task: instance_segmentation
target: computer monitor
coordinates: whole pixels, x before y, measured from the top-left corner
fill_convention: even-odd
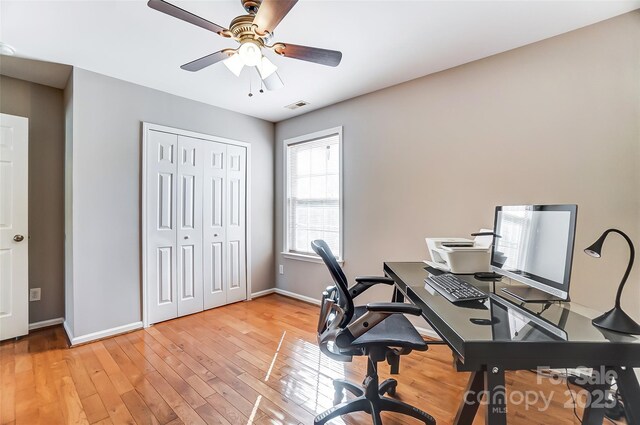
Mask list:
[[[568,300],[574,245],[577,210],[577,205],[524,205],[522,206],[498,206],[495,211],[494,226],[495,237],[491,257],[491,266],[493,271],[527,285],[527,288],[509,287],[502,290],[524,301],[541,301]]]

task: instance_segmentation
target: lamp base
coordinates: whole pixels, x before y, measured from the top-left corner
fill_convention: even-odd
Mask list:
[[[602,328],[622,333],[634,335],[640,335],[640,325],[636,322],[620,308],[614,306],[614,308],[600,316],[592,320],[593,325]]]

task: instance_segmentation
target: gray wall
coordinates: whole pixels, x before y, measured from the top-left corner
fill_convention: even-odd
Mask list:
[[[423,260],[427,255],[424,236],[466,236],[482,227],[492,227],[494,205],[540,203],[575,203],[579,204],[576,245],[571,294],[575,301],[603,311],[613,305],[616,288],[629,256],[624,241],[611,236],[599,261],[581,253],[610,225],[624,229],[640,244],[640,12],[635,12],[544,41],[354,99],[276,124],[276,248],[279,254],[283,247],[283,175],[282,152],[284,139],[340,125],[344,126],[344,253],[346,276],[381,273],[384,260]],[[285,275],[276,275],[277,287],[317,299],[330,278],[323,265],[285,259],[278,254],[276,264],[284,264]],[[640,320],[640,273],[635,269],[622,303],[630,313]],[[381,291],[369,295],[369,299],[389,296]]]
[[[64,183],[64,115],[62,90],[30,82],[4,76],[0,76],[0,112],[8,114],[21,116],[29,118],[29,192],[28,196],[29,208],[28,216],[29,224],[29,288],[40,287],[42,291],[41,301],[29,302],[29,323],[64,317],[64,209],[63,205]]]
[[[141,320],[140,217],[141,141],[141,122],[145,121],[248,142],[252,144],[252,231],[251,235],[252,253],[251,273],[254,292],[273,287],[273,269],[274,135],[274,127],[272,123],[75,68],[73,76],[73,153],[72,159],[73,251],[73,332],[76,337],[136,322]]]

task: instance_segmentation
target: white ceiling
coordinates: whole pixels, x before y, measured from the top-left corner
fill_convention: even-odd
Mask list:
[[[179,65],[224,48],[237,46],[235,42],[148,8],[145,1],[21,1],[1,0],[0,5],[0,40],[13,46],[21,57],[64,63],[188,98],[272,121],[278,121],[347,99],[557,35],[640,8],[640,1],[351,1],[301,0],[276,29],[274,40],[343,51],[343,62],[336,68],[270,55],[285,85],[282,90],[247,97],[250,77],[256,93],[257,76],[246,68],[240,78],[233,76],[221,62],[195,74],[181,70]],[[239,1],[190,1],[174,0],[173,3],[220,25],[227,26],[232,18],[244,12]],[[283,107],[298,100],[308,101],[311,105],[292,111]]]

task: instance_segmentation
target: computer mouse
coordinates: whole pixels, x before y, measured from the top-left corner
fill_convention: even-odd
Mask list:
[[[500,281],[502,278],[502,276],[496,273],[490,272],[476,272],[478,273],[474,273],[474,277],[478,280],[485,281]]]
[[[477,325],[486,325],[484,326],[491,325],[497,323],[497,320],[495,319],[491,319],[473,318],[469,318],[470,322]]]

